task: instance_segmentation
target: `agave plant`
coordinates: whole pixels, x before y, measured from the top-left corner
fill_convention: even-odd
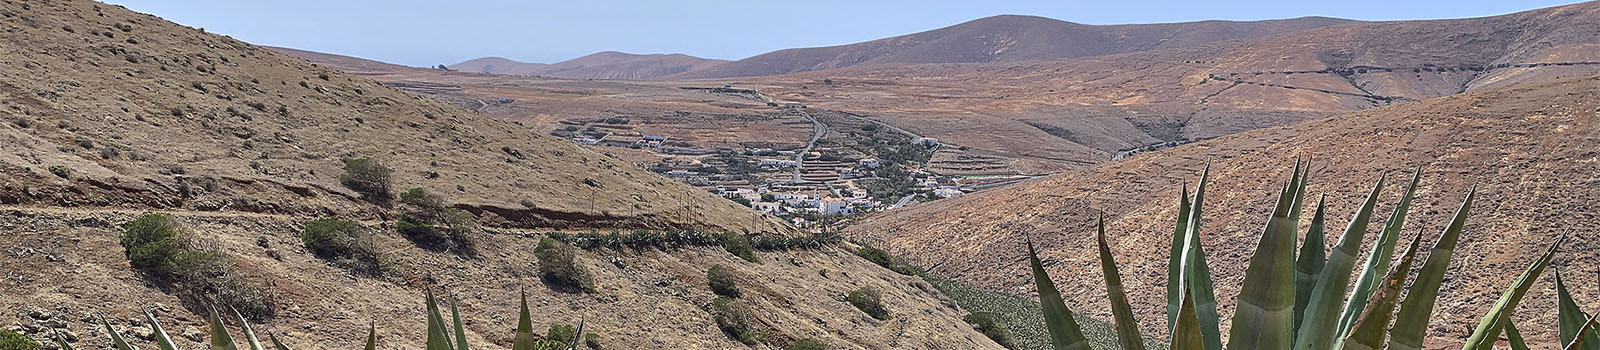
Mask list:
[[[1434,243],[1408,288],[1405,282],[1421,250],[1422,231],[1413,236],[1396,263],[1394,254],[1422,172],[1418,168],[1376,239],[1352,288],[1348,289],[1358,253],[1384,181],[1381,175],[1329,254],[1324,242],[1325,202],[1319,199],[1304,241],[1295,248],[1310,171],[1309,162],[1298,162],[1281,189],[1245,272],[1226,344],[1226,349],[1285,349],[1308,350],[1345,349],[1421,349],[1442,282],[1478,191],[1470,189],[1447,225]],[[1181,193],[1168,265],[1167,318],[1171,349],[1223,350],[1224,346],[1211,278],[1200,236],[1200,219],[1210,165],[1206,166],[1191,202],[1186,185]],[[1488,349],[1503,333],[1516,349],[1527,347],[1512,321],[1513,310],[1550,262],[1564,240],[1559,236],[1485,315],[1463,350]],[[1030,240],[1027,250],[1048,328],[1057,349],[1085,349],[1089,347],[1049,276],[1042,267]],[[1125,349],[1142,349],[1142,342],[1107,243],[1102,220],[1098,230],[1100,260],[1120,344]],[[1600,315],[1590,316],[1573,303],[1557,273],[1561,341],[1569,349],[1600,350]]]
[[[424,348],[428,350],[470,350],[465,337],[465,331],[457,305],[451,302],[450,308],[452,323],[446,324],[442,315],[441,310],[433,294],[429,291],[424,294],[427,313],[427,334]],[[525,291],[521,298],[519,321],[512,350],[540,350],[553,349],[576,350],[582,335],[584,321],[580,319],[572,339],[565,342],[549,339],[535,339],[532,330],[532,322]],[[217,309],[212,307],[207,318],[209,329],[209,347],[214,350],[235,350],[239,349]],[[238,311],[230,309],[232,319],[240,329],[247,350],[265,350],[253,328]],[[177,350],[177,347],[154,316],[147,309],[143,314],[152,327],[156,344],[160,350]],[[101,322],[108,332],[115,350],[133,350],[137,349],[116,331],[102,315]],[[365,350],[376,350],[376,336],[375,325],[369,325],[369,330],[365,343]],[[74,349],[58,331],[53,337],[60,349],[67,350]],[[290,350],[277,338],[269,333],[268,338],[272,346],[271,350]]]

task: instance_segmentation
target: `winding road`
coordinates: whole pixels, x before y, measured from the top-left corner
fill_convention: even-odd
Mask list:
[[[796,164],[793,171],[793,181],[798,183],[804,181],[801,177],[803,164],[805,155],[811,151],[815,146],[817,142],[827,131],[827,127],[822,123],[808,113],[801,109],[793,109],[813,124],[813,133],[805,148],[795,154],[795,160]]]

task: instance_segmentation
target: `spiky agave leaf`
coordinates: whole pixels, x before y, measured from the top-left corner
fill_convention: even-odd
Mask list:
[[[218,312],[214,306],[210,306],[209,309],[208,321],[210,334],[210,341],[211,349],[216,350],[235,350],[236,346],[221,319]]]
[[[1482,319],[1477,327],[1464,344],[1463,350],[1491,350],[1496,339],[1502,332],[1508,315],[1514,312],[1520,300],[1532,286],[1547,266],[1564,239],[1563,235],[1557,237],[1545,253],[1537,259],[1520,275],[1511,288],[1507,290]]]
[[[1199,227],[1205,190],[1209,175],[1209,163],[1203,171],[1195,193],[1187,220],[1183,254],[1180,260],[1181,273],[1178,283],[1189,289],[1188,296],[1194,299],[1195,311],[1204,340],[1206,350],[1221,350],[1222,345],[1219,327],[1220,317],[1217,311],[1217,303],[1214,292],[1212,279],[1199,233]]]
[[[149,310],[147,309],[141,311],[152,328],[154,336],[159,349],[164,350],[174,350],[177,348],[168,334]]]
[[[269,333],[268,337],[273,346],[273,350],[289,350],[291,349],[284,344],[277,338],[273,334]]]
[[[376,350],[376,344],[375,323],[369,323],[369,333],[364,350]]]
[[[447,327],[441,315],[435,298],[429,289],[425,292],[425,301],[427,316],[427,325],[426,350],[453,350],[453,346],[449,337]]]
[[[1347,334],[1357,318],[1361,314],[1384,272],[1388,269],[1399,233],[1402,228],[1420,178],[1421,170],[1420,167],[1413,175],[1411,181],[1378,237],[1368,256],[1363,269],[1340,316],[1338,331],[1338,338]]]
[[[1305,239],[1297,255],[1297,260],[1295,266],[1295,298],[1293,327],[1297,335],[1304,318],[1305,310],[1310,301],[1313,290],[1326,262],[1327,257],[1325,237],[1325,195],[1320,197]]]
[[[75,348],[67,341],[65,336],[57,329],[52,329],[53,338],[56,343],[59,350],[75,350]]]
[[[1421,269],[1417,274],[1396,317],[1395,325],[1390,331],[1392,337],[1387,348],[1397,350],[1422,350],[1425,333],[1438,296],[1444,275],[1448,268],[1473,202],[1476,191],[1475,187],[1468,193],[1450,222],[1434,245]]]
[[[101,322],[109,334],[114,348],[118,350],[133,350],[137,349],[130,344],[116,331],[102,314],[100,317]]]
[[[1530,350],[1519,330],[1514,326],[1514,322],[1510,319],[1510,315],[1507,315],[1505,322],[1506,327],[1505,330],[1508,342],[1512,350]]]
[[[451,306],[451,310],[455,336],[455,350],[470,350],[465,337],[465,332],[458,308],[458,302],[452,299]]]
[[[566,348],[566,350],[577,350],[581,339],[585,320],[584,318],[580,317],[580,320],[577,325],[575,331]]]
[[[1600,324],[1596,319],[1600,319],[1600,312],[1592,316],[1579,327],[1577,333],[1585,333],[1596,332],[1595,327]],[[1563,350],[1580,350],[1585,346],[1587,337],[1578,337],[1564,347]]]
[[[1344,300],[1354,264],[1379,195],[1384,184],[1385,174],[1380,176],[1361,206],[1352,217],[1337,245],[1333,250],[1317,279],[1308,302],[1303,320],[1296,337],[1295,350],[1314,350],[1329,349],[1340,336],[1336,333],[1339,308]]]
[[[1293,337],[1293,312],[1295,300],[1295,274],[1296,222],[1289,217],[1299,189],[1300,174],[1298,167],[1280,195],[1247,266],[1230,329],[1227,349],[1283,349],[1292,347]]]
[[[1038,258],[1030,239],[1026,244],[1028,258],[1034,278],[1047,328],[1050,334],[1052,343],[1057,350],[1089,350],[1090,348],[1071,312],[1066,306],[1062,297],[1047,274]]]
[[[532,323],[527,301],[525,289],[521,294],[520,312],[519,319],[515,334],[512,350],[535,350],[535,340],[532,333]]]
[[[1105,237],[1104,219],[1102,216],[1097,223],[1098,243],[1100,263],[1105,280],[1108,299],[1111,305],[1119,343],[1124,350],[1144,350],[1143,337],[1139,330],[1126,296],[1116,264]]]
[[[1559,269],[1552,268],[1558,297],[1558,304],[1559,338],[1562,344],[1571,344],[1579,337],[1579,331],[1590,316],[1580,308],[1573,299],[1567,289],[1561,276]],[[1589,350],[1600,349],[1600,340],[1594,332],[1581,332],[1583,339],[1581,350]]]
[[[248,345],[251,350],[265,350],[262,346],[250,325],[235,308],[229,307],[230,310],[234,316],[234,320],[239,323]]]
[[[1183,184],[1180,194],[1179,213],[1172,240],[1170,250],[1166,288],[1167,294],[1167,305],[1166,314],[1169,333],[1173,331],[1180,312],[1181,305],[1187,293],[1183,284],[1183,256],[1186,251],[1184,243],[1187,237],[1187,226],[1191,209],[1188,196],[1187,184]]]
[[[1182,298],[1179,315],[1177,319],[1177,324],[1172,334],[1169,345],[1170,350],[1204,350],[1204,338],[1200,330],[1199,323],[1192,298],[1188,298],[1187,288],[1185,288],[1184,293],[1179,295]]]
[[[1369,306],[1365,308],[1356,325],[1347,337],[1343,339],[1341,348],[1347,350],[1379,350],[1383,348],[1384,339],[1394,310],[1420,244],[1421,233],[1420,230],[1410,243],[1399,264],[1390,269],[1380,288],[1373,297]]]

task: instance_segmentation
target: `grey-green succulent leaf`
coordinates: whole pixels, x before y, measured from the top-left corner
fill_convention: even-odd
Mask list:
[[[521,294],[519,319],[513,342],[512,350],[535,350],[535,340],[532,333],[532,323],[525,290]]]
[[[1507,320],[1504,322],[1506,326],[1505,331],[1508,342],[1512,350],[1530,350],[1519,330],[1516,328],[1513,321],[1509,319],[1509,315],[1507,315]]]
[[[1220,317],[1217,311],[1217,301],[1214,293],[1213,282],[1199,234],[1199,230],[1205,191],[1209,176],[1209,163],[1204,169],[1192,201],[1190,212],[1185,225],[1186,232],[1183,244],[1183,252],[1179,264],[1181,271],[1178,282],[1183,287],[1189,289],[1188,296],[1194,299],[1195,309],[1199,327],[1203,336],[1206,350],[1222,350],[1222,342],[1220,331]]]
[[[115,330],[103,315],[100,315],[101,322],[111,338],[113,347],[117,350],[133,350],[137,349],[130,344]]]
[[[455,346],[456,350],[470,350],[465,337],[465,332],[458,308],[458,302],[452,300],[451,305],[451,310],[456,342]]]
[[[1199,327],[1199,321],[1196,315],[1192,298],[1187,297],[1188,295],[1187,290],[1179,296],[1182,298],[1177,325],[1172,334],[1169,345],[1169,350],[1204,350],[1204,339]]]
[[[1170,250],[1166,288],[1167,294],[1167,307],[1166,311],[1168,331],[1173,332],[1179,316],[1181,305],[1187,293],[1184,286],[1177,282],[1183,281],[1183,256],[1186,251],[1184,243],[1187,237],[1187,225],[1191,209],[1188,196],[1187,184],[1183,184],[1180,194],[1178,218],[1172,238]]]
[[[269,332],[268,337],[273,346],[273,350],[289,350],[291,349],[284,344],[274,335]]]
[[[1090,350],[1088,343],[1082,333],[1079,324],[1075,321],[1071,312],[1066,306],[1062,297],[1043,267],[1030,240],[1026,243],[1028,258],[1034,278],[1047,328],[1050,334],[1052,343],[1056,350]]]
[[[1325,194],[1319,200],[1306,236],[1298,253],[1295,268],[1295,281],[1294,330],[1297,335],[1299,329],[1304,320],[1305,310],[1310,302],[1318,278],[1320,278],[1327,259],[1325,236]]]
[[[1507,290],[1482,319],[1477,327],[1464,344],[1463,350],[1491,350],[1496,339],[1502,333],[1509,315],[1513,313],[1521,299],[1525,295],[1548,265],[1564,239],[1564,235],[1555,240],[1544,254],[1532,263],[1518,278],[1511,288]]]
[[[1595,326],[1600,326],[1600,322],[1596,322],[1600,317],[1600,313],[1597,314],[1593,315],[1578,328],[1577,333],[1587,333],[1596,332]],[[1588,342],[1586,341],[1587,337],[1578,337],[1566,345],[1563,349],[1568,350],[1581,350]]]
[[[1553,274],[1555,279],[1558,298],[1558,316],[1559,330],[1558,335],[1562,344],[1570,344],[1579,338],[1580,331],[1589,317],[1575,302],[1568,291],[1563,280],[1559,269],[1553,269]],[[1581,332],[1583,340],[1580,350],[1591,350],[1600,349],[1600,339],[1593,331],[1588,332]]]
[[[375,324],[369,324],[369,333],[364,350],[376,350],[376,343]]]
[[[1295,350],[1320,350],[1331,349],[1340,336],[1337,332],[1339,308],[1344,300],[1355,263],[1379,195],[1384,185],[1385,176],[1380,175],[1361,206],[1353,215],[1337,245],[1332,250],[1312,289],[1295,343]]]
[[[237,310],[231,307],[228,307],[234,316],[234,320],[239,323],[245,337],[245,339],[251,350],[265,350],[253,330],[253,329]]]
[[[1399,296],[1412,265],[1420,244],[1421,233],[1419,232],[1410,243],[1399,264],[1389,270],[1383,282],[1358,320],[1357,324],[1346,338],[1342,340],[1342,349],[1349,350],[1381,350],[1388,330],[1392,314],[1397,305]]]
[[[235,350],[236,346],[231,336],[228,332],[225,325],[221,319],[217,310],[214,306],[209,308],[209,313],[208,320],[210,335],[210,341],[211,349],[216,350]]]
[[[65,335],[61,334],[60,330],[52,330],[53,336],[59,350],[76,350],[66,339]]]
[[[1394,252],[1395,245],[1407,215],[1418,183],[1420,179],[1421,169],[1419,168],[1414,174],[1411,181],[1377,239],[1369,254],[1362,270],[1340,316],[1338,331],[1339,338],[1346,335],[1367,304],[1369,299],[1379,283],[1383,273],[1387,271]]]
[[[1105,234],[1104,219],[1100,218],[1097,224],[1097,237],[1100,263],[1105,280],[1108,297],[1112,310],[1119,343],[1122,350],[1144,350],[1143,336],[1140,332],[1127,298],[1114,258],[1107,243]]]
[[[151,325],[154,337],[159,349],[162,350],[176,350],[176,346],[168,334],[149,310],[141,310],[147,322]]]
[[[1476,189],[1472,188],[1469,192],[1438,240],[1434,245],[1421,269],[1417,274],[1396,317],[1395,325],[1391,330],[1391,338],[1388,348],[1395,350],[1422,350],[1425,334],[1438,297],[1440,288],[1458,242],[1475,197]]]
[[[1229,333],[1227,349],[1285,349],[1292,348],[1295,295],[1295,258],[1297,223],[1289,217],[1299,189],[1300,175],[1298,166],[1288,184],[1280,194],[1277,205],[1269,218],[1248,265],[1238,298]]]

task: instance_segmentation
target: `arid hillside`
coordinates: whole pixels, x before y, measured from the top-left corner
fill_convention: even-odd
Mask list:
[[[997,347],[961,320],[965,313],[924,282],[879,268],[838,244],[814,248],[758,250],[748,262],[715,245],[577,250],[566,266],[536,256],[535,247],[548,232],[699,230],[754,237],[793,236],[800,232],[728,201],[541,132],[228,38],[103,3],[75,0],[10,2],[0,8],[0,132],[0,282],[0,326],[45,340],[49,330],[64,330],[79,348],[109,348],[109,338],[94,316],[102,315],[142,348],[153,348],[151,329],[138,312],[150,308],[185,348],[198,348],[206,301],[250,300],[257,330],[277,335],[294,348],[355,348],[375,322],[381,348],[414,348],[423,338],[423,292],[429,289],[459,302],[467,323],[465,338],[477,348],[509,347],[519,289],[528,291],[540,335],[548,324],[586,321],[585,332],[599,335],[602,348],[724,349],[744,346],[717,327],[721,309],[707,286],[707,269],[724,264],[745,294],[735,302],[750,314],[747,326],[764,336],[756,348],[778,348],[806,336],[842,349],[916,348],[948,350]],[[309,248],[301,233],[319,216],[350,219],[353,237],[369,237],[374,270],[358,272]],[[441,198],[439,208],[356,193],[341,181],[345,158],[368,157],[392,168],[392,194],[419,187]],[[130,222],[145,212],[170,215],[177,228],[167,241],[178,251],[128,249]],[[864,286],[877,290],[894,318],[877,321],[845,301],[845,293]],[[553,286],[546,269],[576,265],[592,275],[592,292],[569,292]],[[435,230],[461,232],[477,246],[472,251],[441,250],[409,232]],[[438,227],[419,224],[405,205],[444,212]],[[164,259],[152,267],[137,267],[133,254]]]
[[[678,79],[724,78],[763,76],[868,65],[887,65],[929,63],[983,63],[1085,57],[1196,45],[1206,43],[1280,35],[1301,30],[1352,22],[1347,20],[1319,17],[1247,22],[1213,21],[1179,23],[1099,26],[1081,24],[1034,16],[1002,15],[988,17],[929,31],[853,44],[826,47],[785,49],[670,77]]]
[[[0,201],[7,204],[228,210],[288,214],[338,214],[375,219],[377,207],[355,199],[359,195],[339,184],[341,158],[371,157],[394,169],[395,189],[421,187],[445,195],[462,208],[524,227],[694,227],[755,232],[784,230],[729,201],[685,187],[571,143],[379,84],[234,40],[100,5],[100,11],[77,9],[78,1],[59,4],[14,4],[0,61],[12,68],[3,72],[5,123],[0,126],[0,164],[7,175],[0,182]],[[51,166],[69,170],[68,176],[52,175]]]
[[[448,66],[452,69],[465,72],[511,75],[527,75],[579,79],[635,80],[650,79],[702,70],[722,64],[726,60],[706,59],[680,54],[633,54],[611,51],[606,51],[552,64],[527,63],[496,57],[474,59]]]
[[[1600,72],[1600,26],[1600,2],[1589,2],[1490,17],[1442,20],[1349,23],[1248,39],[1070,59],[1005,62],[874,65],[738,80],[782,99],[868,115],[931,137],[1008,156],[1071,163],[1098,163],[1170,142],[1180,143],[1244,131],[1514,83],[1582,76]]]
[[[1073,308],[1104,316],[1108,314],[1092,236],[1094,216],[1104,214],[1126,285],[1145,334],[1165,334],[1163,317],[1165,268],[1181,185],[1193,186],[1207,162],[1212,167],[1201,230],[1224,319],[1228,319],[1247,262],[1272,204],[1273,191],[1281,187],[1297,157],[1311,160],[1309,195],[1327,195],[1329,227],[1343,228],[1374,181],[1387,178],[1373,226],[1381,225],[1414,169],[1422,169],[1421,183],[1402,241],[1422,232],[1424,243],[1433,241],[1470,187],[1477,186],[1477,199],[1448,276],[1429,333],[1431,346],[1445,348],[1458,343],[1525,266],[1555,237],[1568,231],[1568,242],[1553,265],[1569,276],[1593,276],[1596,272],[1596,203],[1600,203],[1600,177],[1600,75],[1483,90],[1215,138],[964,197],[883,213],[849,228],[849,236],[884,245],[939,274],[1002,290],[1025,293],[1032,287],[1020,249],[1025,235],[1033,235],[1065,294],[1082,296],[1068,300]],[[1540,344],[1555,343],[1554,294],[1548,281],[1541,281],[1517,312],[1518,328]],[[1593,305],[1597,291],[1593,283],[1572,283],[1580,305]]]

